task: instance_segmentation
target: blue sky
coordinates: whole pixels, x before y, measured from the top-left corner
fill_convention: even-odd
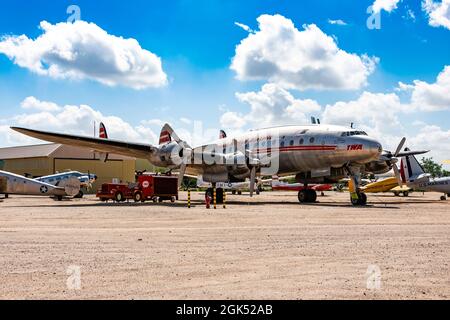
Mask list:
[[[236,72],[230,69],[236,46],[250,34],[234,24],[238,21],[258,32],[257,18],[263,14],[278,14],[292,21],[298,30],[302,30],[302,25],[315,24],[324,34],[335,37],[338,48],[359,56],[366,54],[379,59],[375,69],[367,78],[367,84],[353,90],[298,90],[289,88],[289,94],[298,99],[312,99],[322,106],[342,101],[357,100],[364,91],[375,93],[394,93],[399,81],[410,85],[415,79],[432,84],[446,65],[450,65],[450,32],[447,28],[430,26],[428,14],[422,10],[421,1],[400,1],[392,12],[381,11],[381,30],[369,30],[365,23],[369,16],[365,11],[374,1],[291,1],[253,0],[247,1],[191,0],[172,1],[4,1],[0,15],[0,36],[26,35],[29,39],[35,39],[43,33],[38,24],[44,20],[52,24],[67,21],[67,6],[74,4],[80,7],[82,20],[93,23],[111,35],[136,39],[140,46],[161,58],[163,69],[168,78],[168,84],[161,88],[148,88],[137,90],[121,85],[109,86],[90,79],[76,80],[54,78],[37,74],[15,64],[6,55],[0,54],[0,115],[5,126],[24,111],[20,103],[27,97],[32,96],[42,101],[50,101],[62,106],[86,104],[105,115],[116,116],[133,125],[137,125],[143,120],[159,119],[181,127],[180,118],[202,121],[211,127],[220,128],[221,116],[228,111],[244,116],[251,110],[249,104],[238,100],[235,93],[258,92],[267,80],[244,81],[236,79]],[[450,130],[448,108],[432,112],[420,112],[401,114],[398,118],[404,127],[403,133],[414,135],[418,128],[411,124],[418,121],[439,127],[444,134]],[[329,19],[345,21],[346,25],[330,24]],[[396,92],[403,102],[409,99],[406,93]],[[408,11],[413,13],[415,18],[408,17]]]

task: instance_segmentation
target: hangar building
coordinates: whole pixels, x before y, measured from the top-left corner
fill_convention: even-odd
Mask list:
[[[135,182],[135,177],[136,159],[134,158],[111,154],[107,162],[105,163],[99,160],[99,156],[88,149],[58,144],[44,144],[38,145],[16,147],[0,148],[0,169],[22,175],[33,177],[37,177],[71,170],[78,171],[85,173],[89,172],[94,173],[99,177],[93,187],[94,191],[103,183],[110,182],[114,179],[124,182]]]

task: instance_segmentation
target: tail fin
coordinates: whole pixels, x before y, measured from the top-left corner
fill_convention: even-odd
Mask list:
[[[224,130],[220,130],[219,139],[223,139],[227,137],[227,135],[225,131]]]
[[[108,139],[108,136],[106,128],[103,122],[101,122],[99,128],[99,138],[106,139]]]
[[[173,141],[177,142],[185,147],[189,147],[189,145],[184,141],[180,139],[173,129],[169,124],[165,124],[161,131],[159,143],[161,145],[167,144]]]
[[[162,145],[170,143],[172,141],[171,128],[166,124],[162,129],[160,135],[159,144]]]
[[[101,122],[99,128],[99,138],[104,139],[108,139],[108,134],[106,128],[106,127],[103,122]],[[101,152],[100,154],[99,152],[100,161],[101,161],[105,163],[107,162],[109,157],[109,153],[105,153]]]
[[[425,173],[425,172],[423,168],[418,161],[415,156],[407,156],[402,158],[401,165],[401,171],[402,179],[406,182],[414,182],[417,178]]]

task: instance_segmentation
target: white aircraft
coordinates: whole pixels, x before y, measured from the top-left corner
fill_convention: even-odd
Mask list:
[[[47,183],[53,185],[57,186],[61,185],[65,181],[72,178],[77,178],[80,182],[80,187],[83,188],[90,188],[95,181],[97,180],[97,176],[95,174],[87,173],[83,173],[76,171],[67,171],[69,172],[64,172],[46,176],[39,177],[34,179],[34,180]],[[82,190],[80,189],[79,193],[74,198],[82,198],[84,194]]]
[[[242,191],[250,189],[250,182],[248,179],[242,182],[218,182],[214,185],[217,189],[228,190],[235,194],[235,193],[242,194]],[[212,183],[204,181],[202,175],[195,177],[197,180],[197,187],[202,188],[211,188],[213,187]],[[273,179],[269,179],[265,180],[257,180],[256,184],[255,193],[258,194],[261,192],[261,188],[263,183],[269,182]]]
[[[44,182],[38,181],[34,179],[28,178],[12,173],[4,171],[0,171],[0,194],[4,194],[6,198],[11,194],[22,195],[45,196],[52,196],[61,201],[65,197],[75,197],[80,191],[80,181],[74,177],[64,180],[57,186]]]
[[[406,183],[409,188],[422,190],[444,193],[440,200],[446,200],[446,196],[450,197],[450,177],[436,178],[432,178],[431,174],[425,173],[424,169],[413,155],[411,156],[406,156],[401,159],[401,167],[400,171],[402,179],[402,182]]]
[[[276,175],[281,176],[294,175],[298,183],[303,183],[306,187],[311,184],[334,183],[347,176],[354,181],[354,188],[350,189],[352,205],[365,205],[368,197],[359,190],[361,174],[368,172],[375,173],[384,173],[396,167],[397,158],[406,155],[426,153],[426,151],[409,152],[405,154],[400,152],[406,140],[404,137],[395,152],[383,151],[381,144],[362,131],[339,126],[326,125],[284,126],[254,130],[234,138],[226,137],[207,145],[192,148],[176,134],[170,125],[166,124],[161,131],[159,146],[143,143],[133,143],[125,141],[49,132],[16,127],[11,128],[16,131],[35,138],[62,144],[85,147],[104,154],[112,153],[139,158],[148,159],[153,165],[171,170],[180,169],[179,181],[180,185],[185,173],[197,176],[201,175],[205,181],[215,186],[220,182],[242,182],[250,178],[250,195],[253,195],[258,175]],[[298,198],[300,202],[316,202],[317,192],[309,188],[299,191]],[[399,182],[401,179],[397,168],[396,172]]]

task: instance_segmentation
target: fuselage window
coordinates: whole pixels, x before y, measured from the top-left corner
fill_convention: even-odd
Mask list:
[[[290,146],[293,146],[294,144],[294,140],[291,140],[290,142]]]
[[[302,145],[304,144],[304,139],[302,139],[304,138],[300,139],[299,144]]]
[[[315,142],[315,138],[313,137],[311,137],[309,141],[311,144]]]

